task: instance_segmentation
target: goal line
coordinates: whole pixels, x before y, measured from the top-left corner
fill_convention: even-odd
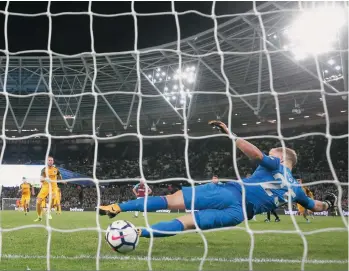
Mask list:
[[[102,260],[113,260],[130,261],[128,260],[137,261],[161,261],[170,262],[174,261],[193,262],[197,262],[202,261],[203,258],[197,257],[155,257],[147,258],[149,257],[126,256],[115,256],[101,255],[100,258]],[[298,264],[303,261],[299,259],[292,259],[270,258],[253,258],[251,262],[258,263],[291,263]],[[251,260],[248,258],[223,258],[207,257],[204,261],[213,262],[219,262],[242,263],[247,263]],[[8,254],[4,254],[1,256],[5,259],[46,259],[47,255],[26,255]],[[319,259],[309,259],[304,262],[310,264],[347,264],[349,260],[341,260]],[[94,255],[81,255],[73,256],[55,255],[51,255],[50,258],[52,259],[73,260],[88,259],[95,260],[96,256]]]

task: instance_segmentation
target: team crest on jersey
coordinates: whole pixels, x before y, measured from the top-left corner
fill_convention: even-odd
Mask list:
[[[58,172],[55,170],[52,172],[55,174]]]

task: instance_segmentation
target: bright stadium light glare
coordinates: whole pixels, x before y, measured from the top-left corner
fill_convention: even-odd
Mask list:
[[[328,64],[331,65],[335,64],[335,61],[333,59],[329,59],[331,60],[328,60]]]
[[[164,91],[168,91],[168,87],[166,86],[164,89]]]
[[[325,73],[328,73],[328,70],[324,70]]]
[[[159,73],[161,69],[159,68],[157,68],[157,70]]]
[[[156,73],[156,77],[159,77],[161,75],[158,73]]]
[[[175,100],[176,100],[176,96],[172,96],[172,99]]]
[[[175,85],[174,84],[173,89],[177,90],[179,88],[177,87],[179,86]]]
[[[149,73],[148,78],[152,78],[152,75],[150,74]]]
[[[191,71],[195,71],[196,70],[195,66],[192,66],[191,69]]]
[[[320,8],[316,8],[304,11],[284,33],[292,45],[291,50],[297,60],[305,59],[308,55],[318,55],[333,50],[333,45],[336,41],[338,32],[345,22],[345,10],[337,7],[324,7]]]
[[[188,67],[184,70],[187,72],[191,71],[190,70],[190,68]]]
[[[337,71],[341,69],[341,68],[338,64],[335,68]]]
[[[164,76],[167,74],[164,72],[162,72],[161,75]]]

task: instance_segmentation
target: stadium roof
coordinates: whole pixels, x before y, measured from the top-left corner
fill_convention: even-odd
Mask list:
[[[342,50],[347,49],[348,32],[347,25],[334,51],[319,57],[316,62],[312,57],[299,62],[285,47],[284,31],[290,24],[295,15],[299,14],[298,2],[268,2],[258,6],[258,11],[262,14],[260,18],[252,11],[242,14],[217,19],[218,27],[181,40],[180,47],[183,74],[177,74],[179,59],[177,52],[177,41],[140,51],[138,65],[136,52],[125,52],[98,54],[94,57],[89,53],[73,56],[52,55],[52,66],[49,57],[27,56],[23,57],[16,54],[0,58],[1,75],[0,80],[0,87],[4,88],[5,81],[9,100],[8,104],[5,95],[0,95],[0,118],[2,119],[7,108],[6,125],[6,133],[10,136],[20,136],[45,132],[47,116],[50,117],[49,130],[52,135],[92,134],[92,127],[94,111],[96,132],[102,137],[126,133],[135,133],[139,114],[141,132],[145,134],[164,135],[171,133],[182,133],[184,100],[190,133],[208,130],[205,124],[208,120],[219,118],[226,121],[230,112],[232,117],[232,125],[240,130],[254,130],[275,129],[278,109],[283,125],[313,124],[325,122],[324,101],[327,106],[329,116],[332,122],[347,121],[348,104],[345,65],[340,66],[343,71],[336,71],[327,61],[331,59],[339,63],[348,63],[348,54]],[[331,70],[340,80],[323,80]],[[183,90],[175,76],[182,76]],[[321,96],[322,84],[325,96]],[[259,22],[262,18],[264,30]],[[52,99],[52,110],[48,109]],[[224,54],[218,54],[219,48]],[[278,100],[279,106],[274,102]]]

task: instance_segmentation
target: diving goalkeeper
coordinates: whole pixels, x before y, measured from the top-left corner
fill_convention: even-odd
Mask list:
[[[256,162],[259,166],[250,177],[242,179],[246,194],[246,205],[247,218],[251,219],[254,215],[273,210],[279,206],[285,204],[290,200],[301,205],[305,208],[318,212],[327,210],[337,205],[337,197],[333,194],[327,194],[323,201],[314,200],[306,196],[304,192],[293,177],[291,172],[297,161],[297,156],[294,150],[287,148],[274,148],[269,151],[269,155],[262,153],[257,147],[245,140],[234,135],[236,147],[242,151],[245,155]],[[176,210],[192,209],[192,193],[195,188],[194,207],[194,215],[188,214],[168,222],[161,222],[151,226],[154,237],[163,237],[172,236],[179,232],[195,228],[195,220],[201,230],[231,226],[235,226],[244,221],[243,208],[242,188],[239,183],[232,181],[220,184],[210,183],[193,187],[184,187],[172,195],[152,197],[147,198],[147,211],[154,211],[164,209]],[[145,199],[141,198],[124,203],[98,207],[100,215],[108,215],[111,219],[121,212],[134,211],[145,211]],[[219,121],[212,121],[208,123],[225,133],[230,134],[225,124]],[[150,231],[143,229],[138,231],[141,237],[150,237]],[[285,161],[283,155],[283,150],[285,154]],[[257,185],[246,185],[255,183]]]

